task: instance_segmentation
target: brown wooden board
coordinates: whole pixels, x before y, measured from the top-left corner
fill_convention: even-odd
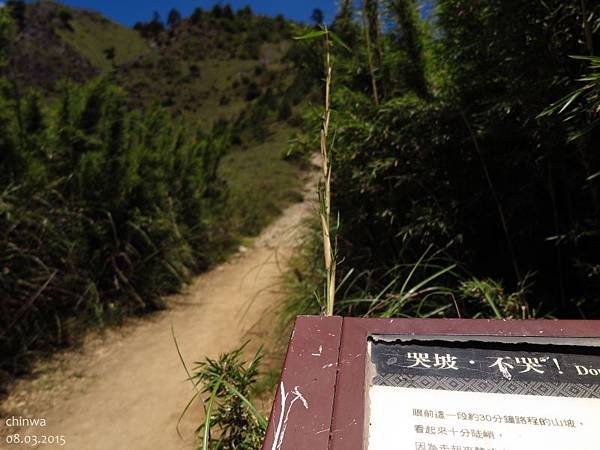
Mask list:
[[[280,381],[278,387],[263,448],[265,450],[285,449],[289,450],[312,449],[328,449],[337,371],[338,358],[342,328],[342,318],[338,317],[329,318],[321,317],[298,317],[291,337]]]
[[[267,434],[264,449],[271,450],[283,449],[332,450],[361,450],[365,448],[368,414],[365,407],[367,392],[367,344],[370,336],[376,335],[411,336],[417,339],[424,336],[436,336],[443,341],[445,337],[471,336],[481,339],[523,337],[532,338],[600,338],[600,321],[549,321],[545,320],[515,321],[447,319],[380,319],[300,317],[297,321],[288,351]]]

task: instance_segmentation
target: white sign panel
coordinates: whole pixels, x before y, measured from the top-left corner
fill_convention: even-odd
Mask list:
[[[477,393],[473,392],[458,392],[384,386],[373,386],[370,390],[370,403],[369,450],[563,450],[567,449],[596,450],[600,449],[600,400],[596,399]]]
[[[464,342],[398,342],[376,341],[370,344],[371,360],[369,396],[368,450],[561,450],[565,449],[600,450],[600,356],[597,348],[590,347]]]

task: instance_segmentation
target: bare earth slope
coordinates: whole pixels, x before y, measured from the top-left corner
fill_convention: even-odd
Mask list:
[[[280,286],[281,276],[294,245],[301,237],[301,221],[314,212],[315,179],[311,177],[306,189],[304,201],[288,208],[279,219],[263,232],[252,247],[245,249],[228,262],[197,278],[186,293],[173,300],[171,309],[148,320],[138,320],[130,326],[107,333],[105,337],[86,344],[80,354],[66,354],[59,370],[33,381],[22,381],[1,408],[16,416],[45,418],[49,426],[17,430],[22,434],[65,435],[67,449],[81,450],[194,449],[194,430],[202,420],[202,409],[199,404],[189,412],[180,427],[183,440],[176,434],[176,422],[193,392],[177,354],[171,332],[172,326],[188,368],[208,356],[213,357],[237,347],[244,339],[250,329],[260,320],[269,321],[272,310],[283,297]],[[18,429],[6,429],[2,420],[2,435]],[[14,449],[14,445],[6,446],[3,438],[0,447]],[[37,448],[59,448],[41,446]]]

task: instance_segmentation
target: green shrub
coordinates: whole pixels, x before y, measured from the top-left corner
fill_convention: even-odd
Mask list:
[[[243,45],[240,50],[239,55],[240,59],[251,60],[258,60],[260,57],[261,45],[261,41],[253,38],[247,37]]]
[[[211,134],[190,133],[160,108],[149,108],[143,113],[129,112],[122,91],[106,80],[100,79],[83,86],[63,85],[61,99],[48,110],[41,109],[35,94],[19,103],[1,98],[0,125],[5,130],[0,141],[5,150],[1,161],[0,209],[0,327],[1,370],[19,372],[26,369],[28,358],[33,350],[45,350],[71,342],[86,324],[117,320],[127,314],[144,312],[163,307],[161,295],[176,291],[190,274],[208,267],[215,253],[227,242],[226,232],[217,222],[219,209],[226,196],[217,174],[219,162],[229,144],[229,127],[223,126]],[[25,103],[21,122],[11,111]]]
[[[202,394],[207,396],[205,403],[206,419],[199,429],[200,449],[205,450],[213,449],[217,450],[254,449],[259,449],[262,444],[266,430],[267,422],[250,400],[250,394],[257,381],[258,368],[262,358],[262,350],[258,351],[249,363],[244,362],[241,357],[244,345],[240,349],[221,355],[217,361],[209,358],[197,365],[193,372],[191,380],[196,386],[200,386]]]

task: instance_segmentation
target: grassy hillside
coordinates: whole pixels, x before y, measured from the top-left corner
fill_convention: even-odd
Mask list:
[[[275,217],[280,214],[283,208],[292,202],[303,200],[298,189],[302,187],[302,168],[296,164],[292,164],[281,159],[281,150],[286,148],[290,132],[290,127],[284,124],[274,126],[274,133],[264,142],[249,150],[238,147],[225,156],[220,167],[220,174],[227,183],[231,202],[236,205],[231,218],[237,228],[244,231],[248,235],[256,234]]]
[[[291,25],[283,20],[257,16],[241,11],[234,15],[225,15],[216,11],[208,12],[197,10],[192,16],[167,29],[150,34],[141,31],[155,48],[153,52],[141,56],[132,62],[119,66],[117,70],[119,81],[139,104],[146,105],[157,102],[193,121],[202,121],[207,127],[221,119],[234,120],[270,88],[269,95],[284,96],[290,84],[290,66],[281,62],[291,43]]]
[[[75,22],[72,18],[74,12],[54,3],[46,2],[38,4],[11,8],[11,14],[14,20],[15,35],[12,43],[13,47],[8,56],[8,64],[1,69],[3,74],[18,82],[22,88],[33,86],[38,87],[47,92],[54,92],[58,81],[65,78],[80,82],[86,81],[100,73],[99,68],[94,66],[87,57],[68,44],[62,37],[66,28]]]
[[[2,70],[20,81],[22,89],[35,86],[45,92],[55,92],[58,80],[65,79],[82,82],[103,74],[111,74],[128,93],[132,107],[149,106],[159,104],[195,123],[201,120],[207,129],[220,119],[234,120],[256,100],[270,88],[269,95],[288,96],[293,71],[290,65],[283,63],[283,58],[291,44],[291,24],[282,18],[272,18],[254,15],[248,8],[234,13],[228,8],[217,8],[209,12],[199,9],[190,17],[168,27],[158,22],[141,22],[137,30],[123,27],[92,11],[74,9],[52,2],[44,1],[26,5],[15,17],[17,32],[9,68]]]
[[[73,17],[68,21],[68,26],[60,26],[56,27],[57,34],[83,58],[90,62],[93,67],[101,71],[107,71],[113,68],[113,62],[106,56],[112,49],[114,52],[114,65],[119,66],[129,63],[144,55],[151,53],[152,49],[148,42],[141,37],[136,31],[113,22],[94,12],[83,10],[74,10],[68,9],[68,13]],[[59,5],[54,6],[59,9],[64,8]]]

